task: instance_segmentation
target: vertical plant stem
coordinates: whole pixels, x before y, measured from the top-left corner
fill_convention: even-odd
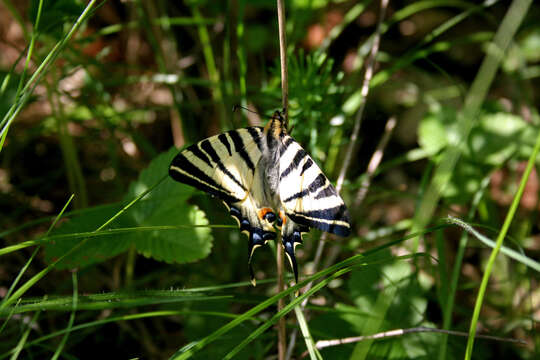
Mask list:
[[[284,0],[277,0],[277,7],[279,36],[280,56],[282,89],[282,95],[283,115],[285,119],[285,127],[288,127],[288,82],[287,59],[286,34],[286,26]],[[285,360],[286,350],[286,329],[285,316],[283,316],[279,319],[278,326],[278,360]],[[283,247],[279,245],[276,246],[277,254],[276,260],[277,264],[278,292],[282,292],[284,289],[283,270]],[[281,297],[278,302],[278,313],[284,308],[284,301]],[[278,241],[281,239],[278,236]]]
[[[492,251],[488,260],[484,274],[481,282],[476,301],[469,331],[469,336],[465,355],[465,359],[467,360],[471,359],[476,329],[480,311],[490,275],[497,256],[501,248],[504,239],[507,233],[511,223],[515,215],[529,177],[540,149],[540,132],[539,132],[534,149],[530,157],[525,171],[521,179],[520,185],[505,219],[501,230],[497,238],[495,247]]]
[[[278,326],[278,360],[285,360],[286,346],[286,322],[285,315],[279,319]],[[278,292],[282,292],[284,290],[283,267],[283,247],[278,243],[276,247],[277,255],[276,260],[277,264]],[[279,298],[277,306],[278,312],[284,308],[284,298]],[[281,241],[281,236],[277,236],[277,242]]]
[[[178,52],[174,43],[171,39],[172,36],[168,17],[164,17],[164,21],[162,25],[156,24],[154,26],[152,20],[158,17],[157,3],[149,1],[136,0],[133,4],[145,31],[148,41],[154,52],[157,66],[160,72],[165,74],[170,73],[177,73],[178,71],[176,64],[178,59]],[[171,129],[175,146],[180,148],[184,143],[184,130],[182,127],[183,123],[181,109],[182,96],[179,84],[167,84],[171,94],[175,109],[170,111],[171,123]]]
[[[66,175],[71,192],[77,195],[73,204],[77,210],[88,207],[88,198],[85,179],[79,159],[74,141],[68,129],[68,120],[63,110],[63,105],[59,95],[56,91],[58,82],[55,72],[51,72],[52,86],[47,85],[47,92],[53,115],[55,118],[60,142],[60,146],[65,166]]]
[[[245,0],[241,0],[237,8],[238,20],[236,26],[236,31],[237,45],[236,54],[238,62],[239,85],[240,97],[240,102],[243,107],[248,107],[247,98],[247,82],[246,78],[247,72],[247,58],[244,41],[245,26],[244,21],[245,4]],[[246,109],[242,109],[242,111],[247,117],[248,113]]]
[[[285,11],[284,4],[284,0],[277,0],[278,23],[279,31],[280,59],[281,70],[282,86],[282,103],[284,115],[286,123],[288,126],[288,80],[287,57],[286,28]]]
[[[137,254],[136,248],[134,244],[132,244],[128,250],[125,269],[125,285],[127,288],[131,288],[133,284],[134,272]]]
[[[338,193],[340,192],[351,161],[354,150],[357,144],[360,127],[364,108],[365,100],[369,91],[369,85],[373,75],[373,69],[375,64],[376,54],[377,56],[380,40],[380,36],[382,32],[382,26],[388,4],[388,0],[381,0],[377,29],[372,44],[370,54],[366,63],[366,69],[361,89],[362,99],[362,104],[358,110],[355,119],[353,130],[343,163],[336,184],[336,189]],[[328,233],[324,232],[318,243],[313,264],[313,272],[317,272],[326,242]],[[287,351],[287,360],[291,357],[294,346],[296,341],[297,331],[292,334]],[[313,285],[311,281],[304,289],[305,292],[310,290]],[[304,310],[308,301],[307,297],[301,304],[302,310]]]
[[[388,118],[388,120],[383,134],[377,146],[375,151],[374,151],[368,164],[366,172],[363,177],[354,202],[351,208],[355,209],[359,208],[364,200],[370,188],[372,179],[379,166],[384,154],[385,149],[392,134],[397,121],[395,117]],[[335,243],[330,249],[325,257],[325,261],[322,265],[323,268],[331,265],[335,261],[341,250],[341,246]]]

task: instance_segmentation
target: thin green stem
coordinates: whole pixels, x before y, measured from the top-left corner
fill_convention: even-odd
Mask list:
[[[90,0],[86,7],[74,24],[66,36],[54,46],[47,56],[38,67],[26,84],[22,90],[22,94],[10,108],[0,122],[0,137],[3,137],[12,122],[17,116],[29,99],[38,82],[56,59],[65,46],[89,15],[93,7],[97,0]]]
[[[117,316],[111,317],[74,326],[70,329],[65,329],[52,332],[29,342],[24,345],[22,349],[31,347],[60,335],[107,324],[122,321],[127,321],[157,317],[164,317],[184,315],[189,314],[189,312],[183,311],[154,311],[156,312],[151,312]],[[10,354],[14,354],[15,349],[12,350],[0,355],[0,359],[4,359]],[[216,316],[214,313],[212,316]]]
[[[2,303],[8,299],[22,277],[30,265],[40,248],[39,245],[33,252],[31,256],[23,267],[19,272],[17,276],[11,285],[3,299]],[[63,215],[65,211],[73,199],[74,195],[72,194],[62,209],[51,224],[45,235],[46,237],[50,233],[58,221]]]
[[[52,235],[39,238],[35,240],[30,240],[14,245],[4,247],[0,249],[0,256],[29,247],[42,244],[51,241],[84,238],[92,238],[139,231],[155,231],[174,230],[190,228],[236,228],[235,225],[207,225],[171,225],[149,226],[143,226],[124,228],[109,229],[101,231],[96,231],[77,233]]]
[[[492,251],[488,260],[478,293],[471,321],[468,340],[466,349],[465,358],[467,360],[471,359],[478,320],[488,282],[489,278],[497,256],[501,248],[503,241],[514,218],[526,185],[533,168],[535,161],[540,150],[540,132],[539,132],[534,149],[530,157],[525,171],[521,179],[520,185],[505,219],[501,230],[497,238],[495,247]]]
[[[450,330],[451,325],[453,308],[458,285],[459,277],[461,273],[463,260],[468,241],[468,236],[467,232],[463,232],[460,238],[457,253],[455,258],[450,281],[450,287],[443,311],[443,330]],[[485,192],[490,182],[492,173],[489,173],[482,181],[479,188],[472,201],[471,207],[468,214],[468,219],[472,219]],[[445,360],[447,354],[448,334],[443,334],[439,349],[439,360]]]
[[[10,360],[16,360],[24,347],[28,338],[29,334],[33,327],[36,323],[38,318],[41,313],[41,311],[37,311],[34,315],[32,319],[27,325],[27,327],[20,339],[11,356]]]
[[[57,360],[61,354],[64,348],[68,338],[72,330],[78,303],[78,288],[77,271],[74,271],[72,274],[73,294],[72,309],[66,330],[51,360]]]
[[[134,243],[129,248],[128,250],[125,269],[125,284],[127,288],[131,288],[133,284],[133,280],[137,251]]]

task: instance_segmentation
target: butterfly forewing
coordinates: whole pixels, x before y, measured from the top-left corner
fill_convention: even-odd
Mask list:
[[[283,140],[284,148],[280,160],[280,174],[279,191],[282,205],[287,215],[295,222],[309,227],[313,227],[342,236],[347,236],[350,232],[349,216],[343,201],[332,184],[313,160],[302,148],[298,143],[288,136]]]
[[[169,169],[169,174],[176,180],[188,184],[213,195],[229,203],[235,203],[245,199],[252,184],[255,168],[261,157],[261,153],[257,143],[260,139],[262,129],[258,128],[232,130],[225,133],[208,138],[188,147],[177,155],[173,160]]]

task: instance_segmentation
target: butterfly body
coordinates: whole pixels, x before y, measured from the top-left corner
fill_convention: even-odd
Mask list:
[[[221,199],[229,210],[231,216],[237,221],[241,231],[248,236],[248,262],[252,283],[255,284],[251,261],[254,250],[277,237],[276,228],[281,229],[282,243],[297,281],[298,273],[294,249],[302,240],[302,233],[308,232],[310,227],[344,236],[350,234],[350,224],[346,207],[333,186],[307,153],[302,148],[287,132],[283,117],[277,111],[264,128],[255,127],[233,130],[203,140],[184,149],[173,160],[169,169],[169,174],[173,179],[193,186]]]

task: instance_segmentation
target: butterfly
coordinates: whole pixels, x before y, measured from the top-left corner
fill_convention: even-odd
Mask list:
[[[241,232],[248,236],[248,266],[252,285],[256,283],[251,261],[254,251],[277,237],[276,228],[281,231],[282,245],[292,268],[296,282],[298,282],[298,269],[295,253],[295,247],[302,242],[302,234],[313,228],[345,237],[350,234],[351,228],[347,208],[335,188],[310,156],[287,132],[285,121],[282,112],[276,111],[264,128],[260,127],[250,127],[233,130],[205,139],[184,149],[173,159],[169,168],[169,174],[174,180],[193,186],[222,200],[231,215],[237,222]]]

